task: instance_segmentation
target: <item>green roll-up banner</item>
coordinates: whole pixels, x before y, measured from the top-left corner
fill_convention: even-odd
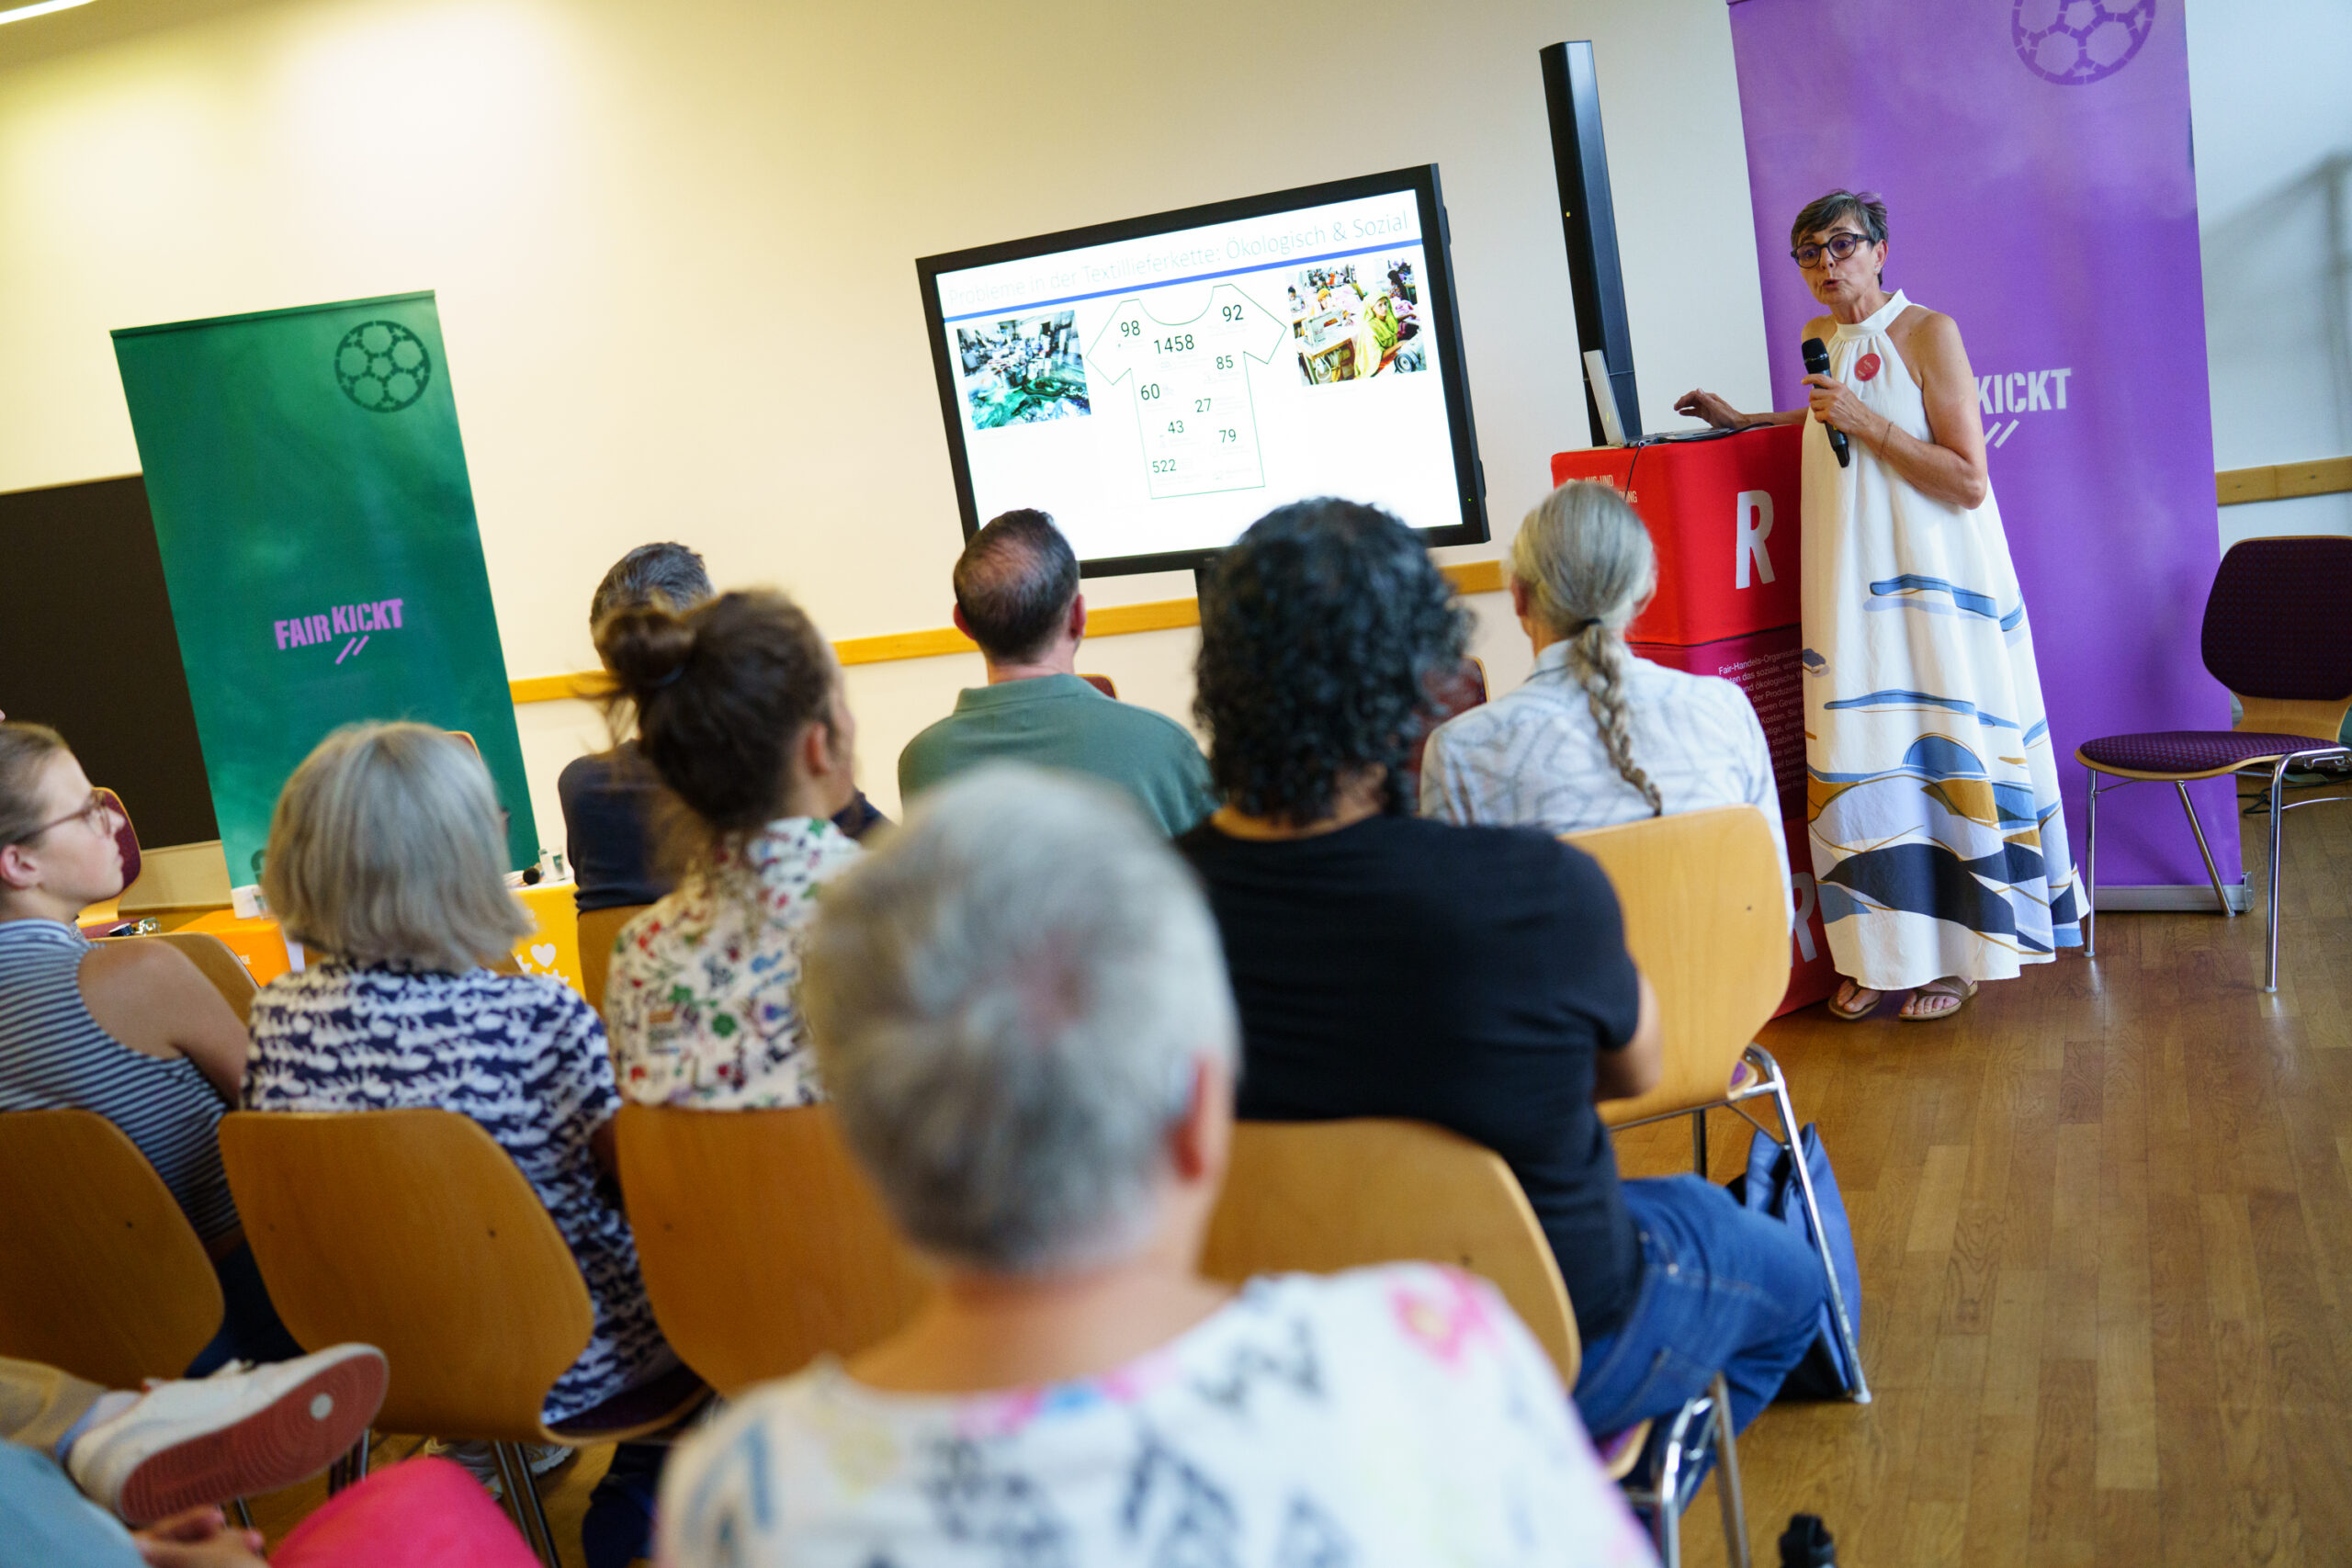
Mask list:
[[[509,813],[508,848],[515,868],[537,861],[537,841],[435,299],[426,292],[118,331],[113,334],[232,883],[255,883],[275,800],[287,777],[323,735],[349,721],[407,718],[472,735]]]

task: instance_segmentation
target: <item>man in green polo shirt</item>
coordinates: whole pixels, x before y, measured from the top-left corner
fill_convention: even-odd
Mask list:
[[[1020,509],[993,519],[972,538],[955,568],[956,626],[979,645],[987,662],[988,684],[961,692],[953,714],[920,732],[899,755],[899,778],[903,801],[967,768],[993,760],[1013,760],[1093,774],[1124,788],[1171,838],[1191,829],[1218,804],[1205,761],[1188,730],[1155,710],[1110,699],[1076,673],[1075,658],[1087,624],[1077,558],[1047,513]]]

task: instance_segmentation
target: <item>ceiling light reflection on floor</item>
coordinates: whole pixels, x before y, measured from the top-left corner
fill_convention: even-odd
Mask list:
[[[90,3],[90,0],[40,0],[40,3],[0,9],[0,25],[18,21]]]

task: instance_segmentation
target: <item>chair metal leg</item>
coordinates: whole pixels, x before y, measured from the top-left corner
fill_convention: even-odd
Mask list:
[[[1708,1135],[1705,1116],[1705,1110],[1702,1109],[1691,1113],[1694,1172],[1702,1179],[1707,1178],[1709,1167]]]
[[[1712,1383],[1716,1429],[1718,1497],[1726,1543],[1727,1560],[1732,1568],[1752,1568],[1745,1528],[1744,1505],[1727,1382],[1719,1371]]]
[[[2291,758],[2283,756],[2273,768],[2268,797],[2269,816],[2269,863],[2267,903],[2267,965],[2265,993],[2274,993],[2278,990],[2282,869],[2283,781]]]
[[[537,1539],[544,1544],[544,1559],[549,1568],[560,1568],[560,1559],[537,1484],[536,1477],[531,1473],[526,1451],[518,1446],[514,1450],[514,1462],[522,1481],[523,1495],[530,1512]]]
[[[363,1429],[356,1440],[347,1461],[352,1482],[364,1481],[369,1474],[371,1433]]]
[[[2096,891],[2097,798],[2099,793],[2098,773],[2092,770],[2088,775],[2088,790],[2086,806],[2085,871],[2085,896],[2083,903],[2082,919],[2086,958],[2096,957],[2095,925]]]
[[[1788,1151],[1798,1182],[1813,1242],[1823,1267],[1835,1324],[1842,1345],[1854,1368],[1853,1403],[1867,1404],[1871,1401],[1853,1320],[1827,1251],[1818,1203],[1801,1146],[1801,1126],[1794,1114],[1784,1077],[1769,1053],[1758,1044],[1748,1047],[1768,1072],[1783,1131],[1782,1146]]]
[[[545,1568],[561,1568],[551,1536],[548,1533],[543,1512],[539,1510],[526,1456],[518,1444],[497,1442],[492,1445],[509,1511],[525,1540]]]
[[[1678,1411],[1662,1440],[1657,1472],[1651,1489],[1652,1539],[1662,1568],[1679,1568],[1679,1501],[1683,1452],[1696,1401]]]
[[[254,1528],[245,1499],[241,1496],[230,1499],[229,1510],[237,1526],[241,1529],[249,1530]]]
[[[2207,839],[2186,786],[2186,782],[2176,781],[2184,811],[2188,817],[2218,903],[2225,916],[2233,919],[2236,912],[2223,889]]]

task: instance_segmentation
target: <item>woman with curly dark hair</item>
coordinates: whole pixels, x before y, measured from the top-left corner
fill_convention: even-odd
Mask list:
[[[1371,506],[1324,499],[1283,507],[1256,523],[1221,559],[1203,594],[1196,713],[1211,735],[1211,768],[1227,804],[1177,843],[1201,873],[1218,922],[1243,1029],[1239,1115],[1272,1122],[1378,1115],[1433,1122],[1495,1150],[1516,1173],[1561,1265],[1586,1350],[1575,1396],[1590,1430],[1606,1434],[1675,1410],[1723,1371],[1739,1427],[1766,1404],[1815,1337],[1823,1278],[1804,1243],[1696,1176],[1621,1183],[1594,1101],[1640,1093],[1657,1081],[1661,1059],[1657,1001],[1625,948],[1615,894],[1591,859],[1537,829],[1449,825],[1409,815],[1399,778],[1416,732],[1429,719],[1428,678],[1462,659],[1467,620],[1419,539],[1401,522]]]

